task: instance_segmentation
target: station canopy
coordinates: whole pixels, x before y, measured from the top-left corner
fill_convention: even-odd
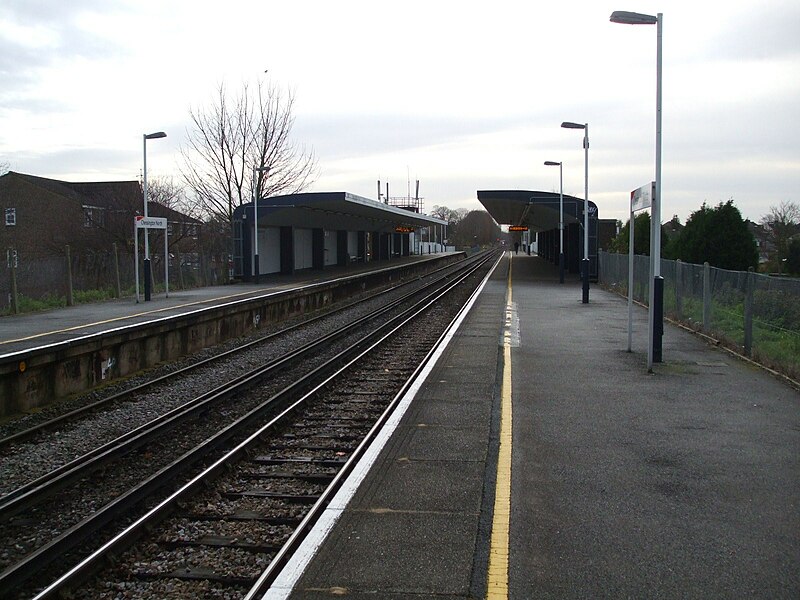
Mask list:
[[[523,190],[496,190],[494,191],[477,191],[478,199],[496,222],[501,225],[518,226],[527,226],[531,232],[538,232],[558,229],[559,223],[559,193]],[[584,200],[568,195],[563,195],[564,226],[574,223],[582,224]],[[597,212],[593,202],[589,201],[590,211],[590,217]]]
[[[408,228],[412,230],[439,225],[447,225],[447,221],[345,192],[311,192],[261,198],[258,203],[258,216],[259,226],[288,226],[334,230],[395,232],[397,228]],[[252,202],[238,208],[236,212],[244,219],[252,218]]]

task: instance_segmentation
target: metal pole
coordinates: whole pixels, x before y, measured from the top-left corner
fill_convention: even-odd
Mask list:
[[[633,309],[634,264],[634,213],[631,209],[629,220],[629,250],[628,273],[628,344],[627,351],[632,353],[632,331]]]
[[[269,167],[254,167],[253,174],[253,199],[254,221],[254,283],[258,285],[260,276],[260,267],[258,245],[258,201],[260,196],[258,182],[256,178],[258,173],[269,173]]]
[[[584,256],[583,265],[584,269],[582,303],[589,303],[589,265],[590,267],[588,234],[589,236],[588,225],[589,202],[588,191],[588,174],[589,126],[586,122],[585,127],[584,145],[585,153],[585,173],[584,218]]]
[[[663,14],[658,12],[656,21],[657,29],[657,78],[656,103],[655,196],[652,201],[651,220],[651,243],[650,282],[648,316],[649,325],[648,370],[652,370],[653,362],[661,362],[661,336],[658,332],[663,330],[663,323],[657,324],[656,307],[664,300],[656,297],[657,291],[656,278],[660,277],[660,256],[661,234],[660,226],[661,214],[661,146],[662,124],[662,40]]]
[[[144,229],[145,248],[144,265],[144,301],[151,301],[151,267],[149,251],[149,242],[148,229],[146,226]],[[146,152],[147,134],[143,134],[143,199],[144,205],[143,210],[143,214],[146,220],[148,217],[147,169],[146,160]]]
[[[654,326],[654,362],[662,362],[663,312],[663,280],[661,276],[661,213],[662,199],[661,195],[662,135],[662,39],[663,13],[657,13],[657,72],[656,127],[656,163],[655,176],[656,180],[655,201],[655,245],[653,250],[655,255],[654,268],[654,278],[658,280],[658,284],[654,284],[655,319]]]
[[[254,241],[254,254],[253,258],[254,268],[254,281],[257,285],[259,282],[258,246],[258,225],[257,218],[258,214],[257,205],[257,184],[256,180],[257,174],[257,167],[254,166],[253,171],[253,178],[252,182],[253,196],[254,228],[254,233],[253,237]]]
[[[563,203],[563,163],[559,161],[560,185],[560,198],[559,207],[560,211],[559,216],[560,247],[559,260],[559,281],[562,285],[564,282],[565,261],[563,244],[564,242]]]
[[[134,227],[135,265],[135,283],[136,303],[140,303],[139,269],[138,260],[139,253],[138,240],[138,228],[134,222]]]
[[[164,262],[165,268],[165,295],[168,299],[169,295],[169,263],[168,240],[168,226],[164,230],[164,256],[165,258]]]

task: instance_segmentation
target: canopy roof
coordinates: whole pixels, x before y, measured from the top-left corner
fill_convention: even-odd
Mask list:
[[[557,229],[559,224],[560,198],[558,193],[538,191],[520,190],[496,190],[494,191],[477,191],[478,199],[498,224],[505,225],[523,225],[535,232]],[[564,226],[572,223],[582,223],[584,200],[568,195],[563,195]],[[597,206],[589,200],[589,218],[597,218]]]
[[[260,226],[289,226],[335,230],[347,230],[392,231],[398,226],[415,228],[448,224],[443,220],[345,192],[317,192],[315,193],[302,193],[264,198],[258,201],[258,218]],[[234,219],[245,219],[252,218],[252,202],[236,208]]]

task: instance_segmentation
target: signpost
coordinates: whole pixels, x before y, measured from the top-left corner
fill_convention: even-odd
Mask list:
[[[632,322],[633,300],[634,260],[634,213],[651,207],[657,201],[654,181],[631,192],[630,199],[629,244],[628,289],[628,352],[632,352]],[[652,368],[654,350],[656,342],[658,347],[658,359],[660,363],[661,336],[655,336],[654,327],[650,324],[648,338],[648,369]],[[652,247],[653,241],[651,238],[651,257],[653,251]]]
[[[138,304],[140,300],[139,287],[139,268],[138,259],[139,255],[138,242],[138,234],[139,230],[159,229],[164,230],[164,254],[165,276],[165,285],[166,297],[169,297],[168,276],[168,266],[169,260],[168,247],[167,218],[143,216],[136,216],[134,223],[135,227],[134,231],[135,249],[135,268],[136,290],[136,301]],[[144,299],[149,301],[149,298]]]

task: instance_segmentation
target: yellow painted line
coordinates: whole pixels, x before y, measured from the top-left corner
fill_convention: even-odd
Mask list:
[[[508,599],[509,543],[511,492],[512,424],[512,388],[511,365],[511,347],[509,331],[505,330],[503,338],[503,372],[501,390],[501,413],[500,436],[495,496],[489,561],[487,599]],[[512,268],[511,257],[509,253],[509,266],[507,282],[507,296],[506,313],[512,309]]]
[[[41,333],[15,339],[0,341],[0,345],[25,341],[56,334],[65,333],[91,327],[135,318],[182,308],[224,300],[232,299],[255,293],[254,291],[249,291],[230,295],[206,299],[142,312],[109,319]]]

